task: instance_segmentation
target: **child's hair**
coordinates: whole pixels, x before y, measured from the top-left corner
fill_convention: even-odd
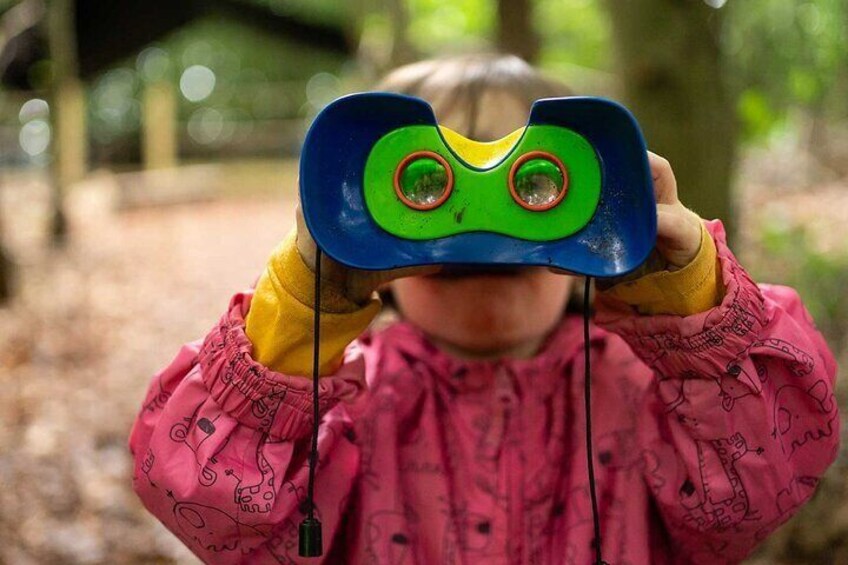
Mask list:
[[[513,55],[485,54],[474,54],[431,59],[400,67],[392,71],[376,86],[376,90],[388,91],[420,97],[430,103],[437,117],[441,122],[446,116],[459,114],[464,117],[465,126],[455,129],[467,138],[485,141],[486,132],[477,131],[478,118],[481,111],[480,102],[483,94],[503,93],[525,106],[528,114],[534,101],[541,98],[569,96],[572,92],[566,85],[546,77],[523,60]],[[513,124],[516,129],[526,124]]]

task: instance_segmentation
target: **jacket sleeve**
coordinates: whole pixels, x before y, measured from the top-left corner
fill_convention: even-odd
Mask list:
[[[835,360],[793,288],[755,284],[727,248],[723,227],[716,221],[707,224],[716,244],[725,294],[719,305],[703,313],[684,317],[670,315],[638,316],[629,306],[599,294],[597,323],[622,336],[638,356],[652,368],[656,377],[645,399],[638,434],[645,464],[644,474],[680,562],[699,563],[739,562],[811,497],[821,476],[837,455],[839,420],[834,396]]]
[[[216,563],[267,562],[297,563],[297,527],[307,511],[305,504],[312,419],[312,381],[306,378],[275,373],[252,359],[252,346],[245,334],[245,317],[252,295],[237,294],[222,319],[203,341],[185,345],[171,364],[152,379],[147,396],[133,428],[129,444],[135,460],[133,486],[146,507],[202,560]],[[358,453],[352,441],[351,424],[340,401],[353,401],[363,389],[364,362],[355,344],[347,349],[344,362],[335,374],[320,379],[319,401],[322,417],[315,491],[318,518],[323,522],[325,551],[339,525],[343,505],[356,476]]]

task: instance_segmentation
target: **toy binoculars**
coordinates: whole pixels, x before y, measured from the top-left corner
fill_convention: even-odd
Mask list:
[[[618,277],[639,267],[653,248],[656,236],[656,207],[644,140],[635,118],[620,104],[591,96],[536,100],[526,126],[499,140],[487,143],[474,142],[438,124],[430,106],[420,98],[377,92],[349,95],[332,102],[315,119],[305,139],[300,164],[300,194],[304,217],[316,244],[334,260],[357,269],[382,270],[430,264],[547,266],[593,277]]]

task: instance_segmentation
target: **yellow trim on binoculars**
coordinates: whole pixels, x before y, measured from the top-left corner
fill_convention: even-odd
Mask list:
[[[482,169],[490,168],[500,162],[513,148],[524,133],[525,127],[520,128],[504,137],[490,142],[480,142],[469,139],[458,133],[440,124],[439,128],[445,141],[459,158],[469,165]]]

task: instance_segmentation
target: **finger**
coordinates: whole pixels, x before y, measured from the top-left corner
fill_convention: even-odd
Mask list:
[[[658,234],[656,247],[669,263],[677,267],[682,267],[688,264],[697,254],[700,247],[701,237],[699,219],[695,214],[681,207],[673,208],[667,205],[658,205],[657,226]]]
[[[678,210],[672,209],[670,205],[658,204],[657,211],[657,238],[664,240],[664,243],[674,246],[675,242],[684,239],[688,227],[686,219],[682,216]]]
[[[701,225],[702,220],[696,213],[686,208],[681,203],[671,205],[667,204],[657,204],[658,237],[673,237],[677,234],[682,234],[686,236],[700,235]]]
[[[381,272],[381,280],[384,282],[391,280],[415,276],[424,276],[438,273],[443,269],[443,265],[424,265],[426,266],[405,267]]]
[[[355,297],[357,301],[361,301],[370,296],[374,290],[378,290],[384,287],[392,281],[397,279],[415,276],[423,276],[437,273],[442,269],[442,265],[427,265],[429,266],[409,267],[401,268],[384,271],[376,271],[350,270],[350,279],[348,283],[348,291],[350,296]]]
[[[556,267],[551,266],[553,267],[548,267],[548,270],[554,274],[572,276],[579,276],[574,273],[570,271]]]
[[[305,220],[302,211],[301,205],[298,203],[295,209],[296,221],[298,230],[305,227]]]
[[[296,245],[299,253],[309,267],[314,270],[316,253],[316,246],[306,225],[305,220],[300,205],[298,204],[295,211],[296,217],[296,226],[297,232]]]
[[[666,159],[658,155],[648,151],[648,159],[654,185],[656,199],[658,203],[672,204],[678,201],[678,197],[676,180],[670,164]]]
[[[299,206],[296,207],[296,221],[297,225],[296,238],[296,245],[298,253],[309,269],[315,272],[316,268],[316,260],[318,253],[318,247],[306,225],[305,219]],[[322,279],[337,282],[345,285],[349,274],[347,268],[335,261],[323,251],[321,257]]]

